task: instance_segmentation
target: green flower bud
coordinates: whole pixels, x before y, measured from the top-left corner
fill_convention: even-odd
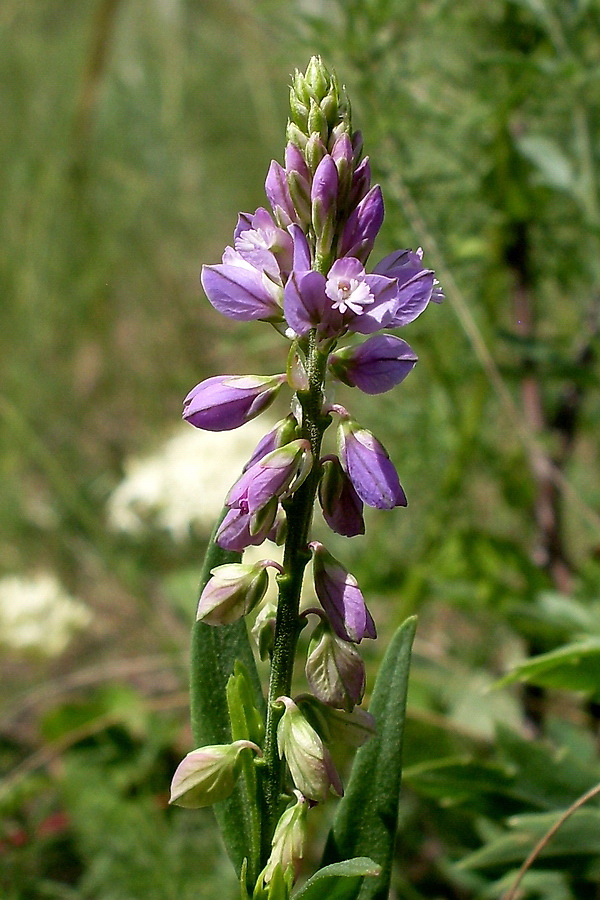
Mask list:
[[[307,164],[313,175],[319,164],[328,151],[318,132],[310,135],[304,149],[304,155]]]
[[[279,697],[277,703],[284,704],[284,712],[278,724],[277,735],[279,755],[285,757],[295,786],[305,797],[318,802],[324,802],[331,787],[340,797],[344,791],[328,750],[317,732],[309,723],[294,702],[289,697]]]
[[[273,603],[267,602],[261,609],[256,617],[254,625],[252,628],[252,634],[257,644],[261,660],[265,660],[272,654],[277,610],[277,605]]]
[[[286,137],[287,141],[295,145],[302,151],[306,148],[308,137],[305,131],[300,128],[292,121],[288,121],[286,132]]]
[[[309,61],[304,78],[305,83],[315,97],[321,100],[331,88],[332,77],[319,56],[313,56]]]
[[[238,740],[231,744],[206,746],[190,752],[178,766],[172,780],[170,803],[187,808],[199,808],[208,806],[226,798],[232,793],[241,770],[242,761],[240,755],[244,750],[249,749],[262,756],[260,748],[249,740]]]
[[[267,560],[251,565],[234,563],[218,566],[211,570],[212,577],[206,585],[201,595],[196,618],[210,625],[221,625],[230,624],[248,613],[263,599],[268,586],[268,575],[265,568],[271,563]]]
[[[315,629],[310,641],[306,666],[306,675],[311,688],[317,698],[326,704],[350,712],[362,699],[365,687],[365,667],[359,652],[353,644],[343,640],[335,634],[327,624],[323,622]]]
[[[329,136],[329,127],[326,117],[316,101],[311,100],[308,116],[307,125],[307,133],[312,134],[317,133],[325,144]]]
[[[298,876],[300,867],[303,856],[306,833],[306,817],[308,809],[308,804],[305,798],[299,791],[294,791],[296,802],[285,810],[276,827],[272,841],[272,849],[266,866],[262,874],[265,883],[269,883],[273,877],[276,866],[280,867],[282,872],[286,874],[291,871],[294,881]]]

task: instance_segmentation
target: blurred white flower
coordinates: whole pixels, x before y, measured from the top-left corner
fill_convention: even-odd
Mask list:
[[[74,632],[88,625],[92,618],[90,610],[79,601],[70,596],[52,573],[40,573],[31,577],[9,576],[0,579],[0,644],[19,650],[35,650],[49,656],[59,655],[66,647]]]
[[[126,463],[126,476],[108,500],[108,516],[110,525],[115,529],[137,534],[150,524],[167,529],[175,540],[185,540],[194,524],[210,533],[223,506],[224,498],[259,441],[274,424],[262,417],[232,431],[212,432],[186,427],[165,442],[157,452],[144,458],[133,458]]]

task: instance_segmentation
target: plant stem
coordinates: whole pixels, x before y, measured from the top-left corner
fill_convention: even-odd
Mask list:
[[[290,696],[296,647],[301,627],[299,615],[300,596],[305,566],[311,557],[307,546],[312,516],[320,475],[319,455],[323,434],[331,420],[329,415],[322,415],[323,391],[327,354],[318,349],[315,332],[310,332],[306,342],[306,352],[309,386],[308,391],[298,392],[298,398],[302,408],[302,436],[310,441],[314,463],[307,478],[289,501],[284,504],[288,528],[283,561],[284,574],[278,576],[279,596],[271,664],[264,752],[264,772],[263,785],[265,809],[263,835],[263,855],[267,861],[272,835],[279,816],[284,774],[284,767],[277,750],[276,732],[281,713],[274,704],[279,696]]]

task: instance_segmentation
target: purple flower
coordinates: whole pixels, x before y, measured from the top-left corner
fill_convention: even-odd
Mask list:
[[[354,576],[317,541],[309,543],[309,546],[313,553],[313,568],[315,591],[335,633],[343,640],[358,643],[365,637],[376,638],[376,630],[374,622],[366,606],[362,593]]]
[[[443,293],[439,287],[432,270],[425,269],[422,264],[422,249],[415,252],[408,250],[404,250],[389,254],[375,266],[374,273],[397,279],[398,287],[396,306],[393,316],[387,327],[398,327],[408,324],[418,317],[431,300],[438,302],[443,301]]]
[[[319,485],[319,499],[325,520],[329,526],[335,533],[350,537],[365,533],[365,525],[363,515],[363,503],[356,492],[351,482],[343,470],[337,457],[333,456],[322,459],[323,475]]]
[[[298,439],[266,455],[245,472],[242,475],[230,490],[225,501],[227,506],[240,509],[245,513],[255,514],[269,503],[274,497],[283,498],[297,488],[307,476],[312,464],[312,458],[309,441],[302,439]]]
[[[345,257],[334,262],[326,278],[318,272],[293,273],[286,286],[284,296],[284,312],[286,320],[296,333],[302,336],[313,328],[318,328],[320,336],[324,338],[339,336],[348,330],[365,334],[373,333],[388,325],[394,315],[396,307],[397,281],[377,274],[368,275],[360,261],[352,257]]]
[[[232,508],[227,512],[220,525],[216,536],[216,543],[222,548],[230,551],[241,552],[248,546],[259,546],[269,537],[272,529],[276,523],[278,510],[278,504],[276,500],[273,504],[268,504],[260,510],[260,516],[253,515],[238,508]]]
[[[286,374],[276,376],[234,375],[224,375],[211,377],[194,387],[184,400],[183,418],[196,427],[211,431],[222,431],[234,429],[256,417],[271,404],[286,379]]]
[[[378,394],[388,391],[403,381],[417,363],[417,356],[411,348],[404,340],[389,334],[373,335],[359,346],[345,348],[330,356],[329,365],[331,372],[342,382],[352,387],[357,387],[367,394]]]
[[[234,247],[241,257],[258,270],[265,272],[271,280],[279,284],[287,278],[292,268],[293,243],[290,234],[285,230],[276,226],[270,213],[265,208],[258,208],[252,217],[241,212],[234,234]]]
[[[235,320],[248,321],[256,319],[281,320],[282,286],[271,279],[263,270],[255,268],[239,251],[227,247],[222,258],[222,264],[213,266],[203,266],[201,276],[202,285],[210,302],[217,311]],[[278,265],[273,254],[269,267],[272,271]]]
[[[340,256],[352,256],[365,263],[373,247],[375,239],[382,225],[384,216],[384,209],[382,193],[379,185],[375,185],[358,204],[348,218],[342,234],[339,250]]]
[[[407,505],[406,496],[400,484],[397,473],[385,449],[373,434],[348,417],[341,420],[338,433],[338,446],[341,465],[351,481],[359,497],[369,506],[382,509],[387,509]]]

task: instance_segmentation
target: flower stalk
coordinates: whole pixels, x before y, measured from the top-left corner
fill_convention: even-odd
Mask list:
[[[302,409],[302,436],[310,441],[313,458],[312,468],[305,481],[288,502],[284,504],[288,525],[288,535],[285,546],[283,565],[284,572],[278,578],[279,595],[270,674],[264,754],[264,773],[265,823],[264,846],[270,847],[270,841],[279,817],[284,771],[283,760],[278,756],[276,734],[281,712],[275,702],[279,696],[289,696],[291,692],[296,647],[302,624],[299,614],[300,598],[305,567],[311,558],[308,542],[312,518],[320,477],[319,457],[323,435],[331,420],[331,416],[323,414],[323,391],[328,355],[319,350],[315,332],[311,331],[305,341],[308,381],[308,390],[296,392]]]

